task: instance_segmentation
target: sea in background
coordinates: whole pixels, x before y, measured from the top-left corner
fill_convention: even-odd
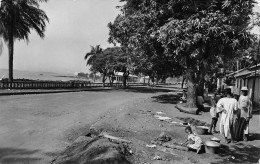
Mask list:
[[[74,76],[73,74],[69,74],[63,73],[65,74],[60,73],[46,72],[36,72],[30,71],[14,70],[14,79],[23,79],[40,80],[45,80],[58,81],[62,81],[79,80],[87,80],[85,79],[75,77]],[[0,69],[0,79],[4,78],[8,78],[8,70],[6,69]]]

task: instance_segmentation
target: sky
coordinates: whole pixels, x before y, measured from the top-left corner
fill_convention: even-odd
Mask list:
[[[90,45],[94,46],[100,44],[102,48],[114,46],[107,43],[109,30],[107,26],[108,23],[113,21],[120,12],[116,7],[123,4],[116,0],[50,0],[46,3],[41,3],[39,7],[45,11],[50,20],[47,26],[44,39],[40,38],[33,30],[29,38],[29,44],[25,41],[16,41],[14,47],[14,69],[41,72],[71,73],[80,72],[88,72],[84,58],[85,54],[91,50]],[[0,57],[0,68],[8,69],[8,54],[6,44]]]
[[[123,4],[116,0],[49,0],[48,3],[41,3],[40,8],[44,10],[48,16],[50,20],[45,33],[45,38],[41,39],[33,30],[29,38],[31,40],[28,44],[24,41],[16,41],[14,46],[14,69],[41,72],[50,72],[74,74],[76,72],[88,72],[89,67],[86,67],[86,62],[84,59],[85,54],[90,51],[90,45],[94,46],[100,44],[103,49],[114,45],[111,45],[107,42],[109,29],[108,29],[107,24],[113,21],[120,12],[116,7]],[[0,68],[8,69],[8,58],[7,47],[5,46],[2,54],[0,57]],[[260,0],[257,0],[258,4],[255,8],[256,11],[260,11]],[[259,34],[260,28],[256,28],[252,31]]]

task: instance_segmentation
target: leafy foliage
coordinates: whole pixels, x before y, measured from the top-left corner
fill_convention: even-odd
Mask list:
[[[1,0],[0,13],[0,35],[4,40],[4,41],[8,43],[9,63],[9,80],[13,82],[13,64],[14,42],[15,39],[29,41],[29,35],[33,28],[42,39],[43,39],[46,26],[46,22],[49,21],[47,16],[45,12],[39,8],[39,2],[47,2],[47,0]]]
[[[113,23],[109,23],[110,35],[109,42],[114,43],[118,43],[132,52],[138,60],[140,66],[139,70],[146,73],[151,72],[155,74],[181,73],[185,73],[188,80],[188,95],[188,102],[195,105],[195,91],[196,85],[203,82],[205,74],[217,69],[220,64],[226,65],[227,61],[239,56],[241,52],[247,49],[252,42],[253,36],[250,31],[254,24],[251,18],[257,15],[253,13],[254,0],[161,0],[146,0],[142,1],[132,0],[120,0],[126,3],[121,8],[121,14],[117,17]]]
[[[46,26],[46,21],[48,22],[49,21],[47,16],[45,12],[39,8],[39,3],[42,2],[47,2],[47,0],[2,0],[1,2],[0,13],[0,33],[3,37],[5,41],[9,42],[9,38],[8,34],[12,31],[9,30],[13,30],[13,37],[20,40],[20,39],[24,40],[29,41],[29,36],[31,29],[34,29],[40,37],[44,37],[44,33]]]
[[[121,8],[122,14],[117,17],[113,23],[109,23],[110,34],[109,41],[111,43],[120,43],[121,46],[128,50],[128,52],[131,52],[131,56],[132,60],[136,62],[135,65],[135,73],[143,73],[144,75],[148,75],[152,77],[156,76],[158,80],[158,78],[164,78],[174,73],[174,68],[179,69],[183,67],[176,67],[175,61],[168,57],[164,55],[164,49],[161,43],[157,41],[155,36],[154,31],[158,30],[160,25],[164,24],[170,18],[168,14],[161,16],[156,14],[158,13],[150,11],[150,7],[148,1],[146,1],[147,3],[140,1],[126,1],[126,4]]]
[[[101,45],[96,45],[95,47],[91,46],[91,51],[86,54],[84,58],[86,61],[87,59],[87,65],[92,65],[95,61],[95,60],[99,54],[101,54],[103,50],[102,49],[100,46]]]

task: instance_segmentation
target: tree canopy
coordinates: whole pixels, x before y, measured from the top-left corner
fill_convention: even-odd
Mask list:
[[[109,42],[114,43],[118,43],[132,51],[143,65],[149,66],[150,71],[160,71],[164,66],[169,65],[163,70],[173,73],[185,73],[188,80],[188,102],[189,106],[194,106],[196,101],[195,90],[196,86],[203,80],[206,73],[216,68],[218,64],[222,64],[229,60],[238,56],[240,52],[248,48],[254,37],[250,32],[252,26],[252,22],[250,18],[254,17],[253,9],[255,0],[163,0],[146,0],[142,1],[134,0],[120,0],[126,3],[121,8],[121,14],[117,17],[113,23],[109,23],[110,35]]]
[[[15,39],[29,41],[29,35],[33,28],[42,39],[43,39],[46,26],[46,22],[48,22],[48,18],[45,12],[39,8],[39,2],[47,2],[47,0],[1,0],[0,13],[0,35],[8,45],[9,61],[9,80],[12,81],[13,79],[13,59],[14,43]]]

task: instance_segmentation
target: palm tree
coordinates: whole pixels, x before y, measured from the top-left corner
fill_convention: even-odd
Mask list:
[[[101,45],[97,45],[94,47],[95,46],[91,46],[91,51],[86,54],[84,58],[86,61],[87,59],[87,65],[92,65],[95,60],[97,56],[98,55],[103,52],[103,49],[99,46]]]
[[[13,61],[14,47],[14,43],[15,39],[29,41],[28,36],[33,28],[41,38],[43,38],[46,25],[46,21],[49,21],[47,16],[45,12],[39,8],[39,2],[47,2],[47,0],[1,0],[0,15],[0,35],[8,45],[9,61],[9,81],[13,81]]]
[[[85,56],[84,59],[87,60],[87,65],[93,65],[93,64],[97,58],[97,56],[101,54],[103,51],[103,50],[100,45],[98,45],[94,46],[96,47],[92,46],[91,47],[90,53],[89,51]],[[94,73],[93,71],[94,75],[95,77],[96,75],[95,71]],[[104,80],[103,82],[103,88],[104,86]],[[94,80],[95,82],[95,78],[94,76]]]

